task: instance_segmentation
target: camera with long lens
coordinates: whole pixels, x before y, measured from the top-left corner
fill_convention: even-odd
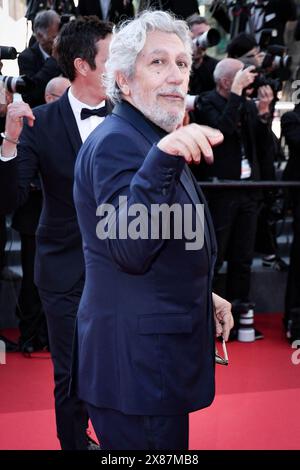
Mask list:
[[[221,35],[217,29],[211,28],[206,32],[194,38],[193,41],[194,46],[198,48],[205,49],[215,46],[219,43],[221,39]]]
[[[283,46],[279,45],[270,45],[267,49],[261,68],[265,72],[273,72],[281,69],[290,70],[292,62],[292,58],[287,53],[287,48]]]
[[[260,87],[265,86],[270,86],[272,89],[274,94],[276,95],[282,88],[282,83],[280,79],[276,78],[274,79],[263,74],[258,74],[254,81],[254,82],[247,87],[248,89],[252,89],[256,92]]]
[[[261,66],[257,68],[254,72],[258,74],[253,83],[248,87],[257,90],[259,87],[269,85],[272,89],[275,95],[282,89],[282,82],[288,78],[289,78],[291,72],[292,58],[288,54],[288,49],[284,46],[275,44],[270,46],[271,39],[277,36],[277,30],[266,29],[262,31],[259,45],[261,50],[265,52],[265,54]]]
[[[29,91],[33,88],[34,85],[31,79],[24,75],[16,77],[8,76],[4,76],[0,75],[0,83],[2,83],[5,89],[11,93],[21,93],[19,94],[25,93]]]
[[[24,75],[16,77],[0,75],[0,82],[5,89],[11,93],[18,93],[22,94],[22,93],[30,91],[34,85],[31,79]],[[16,60],[18,53],[14,47],[0,46],[0,59],[7,60]]]
[[[76,16],[72,14],[70,14],[64,13],[66,14],[62,14],[60,18],[60,28],[64,27],[63,26],[71,21],[74,21],[76,18]]]

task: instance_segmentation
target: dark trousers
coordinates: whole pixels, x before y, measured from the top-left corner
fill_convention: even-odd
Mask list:
[[[74,396],[69,396],[69,390],[72,350],[75,323],[78,307],[82,292],[84,283],[82,278],[70,291],[62,293],[51,292],[43,289],[39,289],[40,295],[46,316],[48,328],[49,342],[54,369],[55,391],[54,389],[57,432],[60,443],[63,450],[85,450],[87,446],[86,430],[88,426],[88,416],[83,402]]]
[[[45,346],[48,342],[47,337],[47,330],[46,321],[41,302],[38,290],[34,283],[34,263],[36,242],[35,241],[35,235],[29,235],[20,233],[21,243],[21,261],[23,274],[17,309],[17,314],[20,319],[19,326],[21,337],[20,339],[22,344],[26,344],[27,341],[36,341]]]
[[[293,228],[294,234],[290,254],[290,260],[286,293],[285,304],[285,322],[291,319],[291,329],[292,337],[295,338],[300,339],[300,190],[292,190],[291,193],[293,206],[292,207],[294,220],[293,221]]]
[[[161,416],[147,416],[127,415],[115,410],[100,408],[87,404],[86,406],[102,450],[176,450],[181,451],[188,450],[189,424],[189,415]]]
[[[6,225],[6,221],[5,216],[1,215],[0,216],[0,271],[2,270],[5,265],[5,248],[7,240]]]
[[[218,249],[218,255],[215,267],[216,282],[218,273],[224,261],[228,262],[227,269],[225,297],[231,301],[239,299],[243,302],[249,301],[249,297],[251,274],[251,268],[253,257],[257,223],[258,205],[258,201],[257,197],[246,190],[226,190],[212,190],[207,193],[209,207],[212,217],[216,234]]]

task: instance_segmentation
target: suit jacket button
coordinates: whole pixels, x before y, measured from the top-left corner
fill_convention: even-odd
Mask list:
[[[168,194],[167,188],[163,187],[165,188],[162,188],[162,195],[165,196]]]

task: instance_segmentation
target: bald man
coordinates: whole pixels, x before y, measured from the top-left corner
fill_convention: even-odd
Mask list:
[[[51,79],[48,83],[45,90],[45,99],[46,103],[49,103],[55,101],[62,96],[65,91],[69,88],[71,84],[69,80],[67,78],[63,77],[54,77],[56,78]]]
[[[265,117],[269,110],[269,106],[273,98],[272,90],[268,87],[260,87],[257,92],[258,102],[257,107],[254,101],[246,98],[245,91],[255,80],[254,65],[244,69],[244,64],[240,61],[229,57],[219,62],[215,68],[214,75],[216,86],[215,90],[207,93],[200,101],[198,122],[219,129],[224,136],[224,140],[219,146],[214,148],[214,161],[212,165],[208,165],[204,162],[199,168],[198,180],[210,180],[215,177],[222,180],[253,180],[268,179],[267,173],[269,164],[268,157],[269,151],[268,147],[269,137],[267,122]],[[260,192],[242,189],[225,189],[216,191],[212,190],[208,192],[208,202],[215,227],[218,247],[218,255],[215,272],[217,275],[226,256],[228,263],[227,270],[225,298],[238,306],[235,311],[239,311],[240,305],[249,305],[251,269],[254,247]],[[255,339],[262,338],[261,332],[256,331]],[[235,339],[237,331],[233,330],[230,338]],[[238,313],[235,317],[235,325],[238,325]]]

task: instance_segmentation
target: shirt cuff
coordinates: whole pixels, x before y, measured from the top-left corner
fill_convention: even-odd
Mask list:
[[[10,157],[6,157],[2,156],[2,150],[0,146],[0,161],[6,162],[11,160],[17,157],[17,151],[15,151],[14,155]]]

